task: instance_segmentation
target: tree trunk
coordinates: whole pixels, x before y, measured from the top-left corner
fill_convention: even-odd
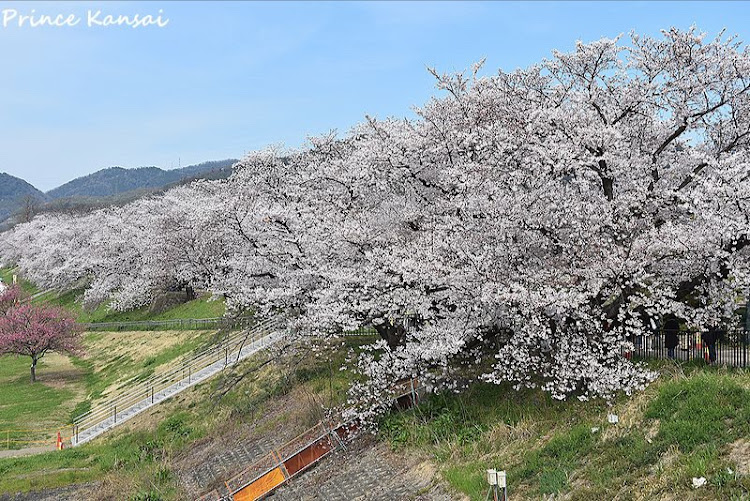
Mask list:
[[[36,356],[32,356],[31,375],[31,383],[34,383],[36,380],[36,370],[37,358]]]
[[[187,301],[191,301],[195,299],[196,299],[196,294],[194,288],[190,285],[186,285],[185,288],[186,297]]]
[[[406,334],[406,330],[401,324],[392,325],[387,322],[373,326],[381,337],[386,341],[390,348],[395,348],[400,345],[405,341]]]

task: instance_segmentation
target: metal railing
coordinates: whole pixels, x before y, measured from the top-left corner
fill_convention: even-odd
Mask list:
[[[206,349],[198,349],[190,358],[144,380],[139,381],[137,376],[125,382],[122,386],[132,386],[125,391],[103,402],[95,404],[89,411],[73,419],[73,441],[78,444],[80,433],[110,420],[116,425],[118,418],[137,405],[150,400],[153,404],[155,395],[176,384],[186,380],[189,385],[194,374],[222,360],[225,367],[239,359],[239,355],[243,348],[264,338],[278,329],[282,322],[279,318],[273,318],[264,321],[247,330],[233,334]]]
[[[717,364],[743,368],[750,368],[750,334],[740,327],[734,327],[727,330],[722,337],[716,340],[713,348],[709,347],[704,341],[700,333],[693,331],[680,332],[677,336],[677,345],[673,348],[667,347],[667,340],[664,334],[637,336],[633,341],[634,348],[632,352],[625,355],[643,358],[656,358],[671,359],[683,361],[700,360]],[[714,360],[710,360],[713,354]]]
[[[338,441],[334,441],[333,427],[328,423],[322,421],[279,447],[273,449],[242,470],[242,471],[224,482],[231,495],[237,493],[276,468],[283,472],[278,479],[278,486],[285,482],[294,475],[286,469],[283,463],[310,445],[322,439],[330,438],[331,450]]]
[[[215,490],[200,497],[197,501],[214,501],[225,499],[263,499],[274,490],[305,471],[332,452],[340,447],[359,432],[361,424],[357,418],[347,423],[333,425],[329,420],[324,420],[282,445],[271,450],[225,482],[229,497],[223,497]],[[409,404],[399,408],[404,409],[417,404],[424,389],[417,378],[402,381],[391,387],[394,394],[392,402],[396,406],[405,398],[410,399]],[[239,497],[234,496],[242,492]]]
[[[79,324],[85,331],[116,331],[139,330],[154,330],[158,329],[173,330],[225,329],[244,327],[250,326],[254,319],[247,317],[232,318],[224,317],[213,317],[215,318],[193,319],[183,319],[144,321],[105,322],[83,323]]]

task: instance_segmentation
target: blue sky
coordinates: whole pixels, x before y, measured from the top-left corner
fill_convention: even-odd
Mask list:
[[[412,106],[424,104],[435,93],[434,80],[424,68],[431,65],[442,71],[462,70],[486,56],[485,73],[524,67],[550,56],[553,49],[571,50],[577,40],[589,41],[632,31],[655,35],[661,28],[696,26],[712,35],[724,28],[750,42],[750,3],[738,2],[413,2],[150,2],[0,2],[0,9],[15,9],[20,14],[76,14],[84,19],[77,27],[0,27],[0,48],[3,54],[0,81],[0,170],[23,178],[45,191],[72,179],[109,166],[175,168],[207,160],[235,157],[270,144],[303,145],[306,137],[335,129],[343,135],[366,114],[380,117],[409,115]],[[165,28],[85,27],[88,9],[102,10],[102,14],[157,15],[161,9],[170,22]]]

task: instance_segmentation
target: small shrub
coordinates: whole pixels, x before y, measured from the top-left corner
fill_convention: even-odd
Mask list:
[[[181,439],[190,437],[194,429],[187,424],[189,416],[186,412],[180,412],[169,417],[160,423],[158,430],[160,436],[165,436],[166,439]]]
[[[130,501],[162,501],[164,498],[157,492],[153,490],[148,491],[144,492],[143,491],[136,494],[130,498]]]

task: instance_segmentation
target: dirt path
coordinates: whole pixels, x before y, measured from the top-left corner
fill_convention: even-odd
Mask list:
[[[47,445],[49,446],[44,446],[28,448],[13,450],[14,449],[6,450],[0,450],[0,459],[4,458],[8,458],[28,456],[56,450],[54,445]]]

